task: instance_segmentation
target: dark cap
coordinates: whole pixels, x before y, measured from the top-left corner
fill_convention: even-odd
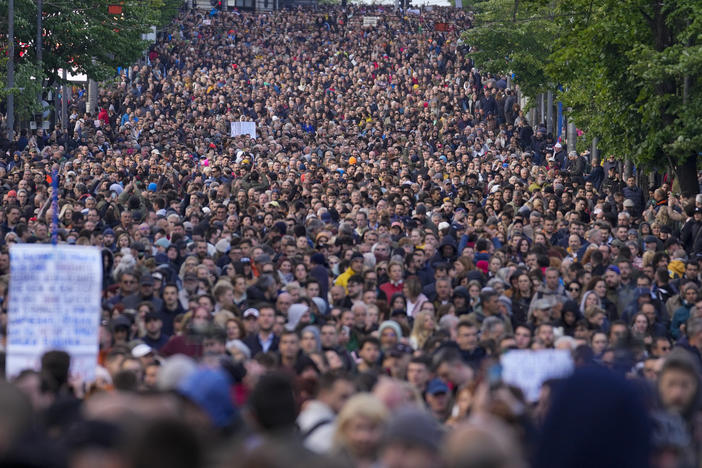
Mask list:
[[[434,378],[428,383],[426,392],[431,395],[434,395],[442,393],[449,393],[449,388],[445,382],[438,378]]]
[[[123,315],[120,315],[112,319],[111,323],[111,327],[114,332],[117,328],[130,328],[132,324],[131,320],[127,317]]]
[[[657,243],[657,240],[655,236],[651,235],[647,235],[644,240],[644,243],[648,244],[649,243]]]
[[[155,285],[154,284],[154,280],[152,276],[150,275],[145,275],[141,278],[140,283],[140,285],[151,286]]]

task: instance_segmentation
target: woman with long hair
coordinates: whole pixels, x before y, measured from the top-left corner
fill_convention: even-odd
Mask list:
[[[523,324],[527,322],[529,308],[534,294],[534,290],[532,282],[529,277],[525,272],[517,273],[517,289],[513,292],[512,303],[512,317],[513,325]]]
[[[405,281],[403,285],[403,292],[406,302],[406,311],[408,316],[413,317],[420,310],[423,303],[428,301],[428,299],[422,292],[422,286],[418,276],[410,276]]]
[[[599,300],[600,307],[605,310],[608,320],[615,320],[618,314],[616,305],[606,298],[607,289],[606,284],[603,278],[599,276],[593,276],[590,281],[586,290],[586,293],[593,290]],[[583,307],[585,298],[583,294],[583,302],[581,302],[581,312],[584,312],[585,307]]]
[[[414,317],[414,322],[412,331],[409,338],[410,346],[416,350],[422,349],[427,340],[436,330],[436,321],[433,313],[426,310],[419,310]]]

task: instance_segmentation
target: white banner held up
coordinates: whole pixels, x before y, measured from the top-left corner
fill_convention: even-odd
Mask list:
[[[231,137],[235,137],[241,135],[249,135],[252,139],[256,139],[256,126],[255,122],[240,121],[242,122],[231,122]]]
[[[364,16],[363,19],[363,27],[376,27],[379,20],[379,17],[375,16]]]
[[[51,350],[62,350],[71,354],[71,373],[87,381],[94,380],[98,351],[98,340],[101,306],[102,274],[102,263],[99,249],[91,247],[33,244],[20,244],[10,247],[10,276],[6,376],[11,377],[28,368],[39,369],[42,354]]]
[[[571,354],[565,350],[552,350],[512,350],[501,356],[502,374],[502,380],[506,383],[520,388],[524,393],[528,401],[533,402],[538,401],[541,387],[546,380],[566,377],[574,371],[574,365]]]

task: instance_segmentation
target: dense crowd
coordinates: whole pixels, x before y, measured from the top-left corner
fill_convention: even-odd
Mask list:
[[[126,69],[100,89],[98,114],[86,114],[85,95],[75,93],[66,130],[21,132],[13,142],[3,141],[0,273],[3,336],[7,322],[9,249],[13,244],[58,242],[101,248],[104,269],[99,363],[94,383],[71,377],[69,356],[59,350],[45,353],[40,370],[27,370],[0,384],[0,458],[13,466],[93,467],[303,466],[418,467],[698,467],[702,442],[700,371],[702,364],[702,194],[677,192],[670,176],[656,177],[656,185],[642,191],[633,176],[623,180],[619,162],[609,155],[600,161],[567,149],[539,122],[529,122],[506,79],[477,71],[459,34],[471,25],[470,13],[437,7],[399,14],[376,6],[257,13],[183,11],[149,50],[147,63]],[[515,349],[570,351],[576,369],[570,378],[546,381],[536,402],[500,379],[500,356]],[[256,138],[231,134],[231,122],[255,122]],[[363,28],[363,16],[378,16],[378,25]],[[449,31],[435,31],[435,23],[448,23]],[[58,187],[58,206],[52,204],[55,182]]]

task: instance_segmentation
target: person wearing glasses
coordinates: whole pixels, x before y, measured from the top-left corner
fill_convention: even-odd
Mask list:
[[[566,288],[566,292],[569,297],[578,304],[580,301],[581,289],[581,285],[576,281],[571,281]]]
[[[124,304],[125,308],[129,308],[136,309],[141,299],[139,298],[138,289],[139,288],[137,275],[133,270],[122,270],[117,277],[117,281],[119,286],[119,290],[117,294],[108,300],[108,305],[111,307],[119,303]]]

